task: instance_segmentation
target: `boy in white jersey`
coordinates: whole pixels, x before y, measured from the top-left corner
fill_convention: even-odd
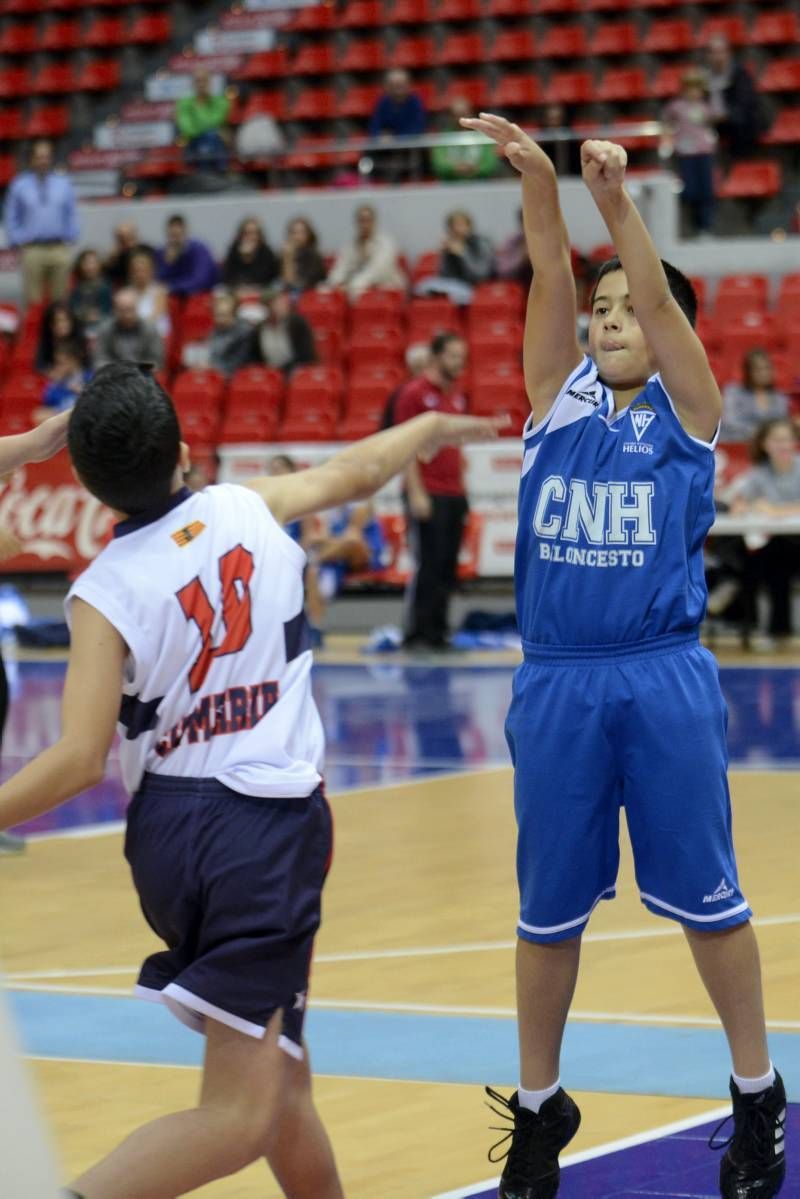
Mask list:
[[[767,1052],[759,960],[747,902],[739,891],[726,778],[725,709],[712,656],[699,645],[698,632],[706,601],[701,547],[713,519],[713,455],[722,403],[702,345],[692,329],[697,304],[689,280],[659,259],[648,232],[624,188],[625,150],[608,142],[588,141],[581,147],[583,177],[620,256],[602,267],[592,298],[588,356],[581,353],[576,337],[576,303],[567,232],[561,215],[555,173],[545,154],[519,127],[489,113],[461,123],[494,139],[522,176],[525,234],[534,271],[525,331],[524,370],[533,414],[525,430],[515,573],[524,662],[517,672],[506,731],[515,768],[515,807],[519,829],[517,862],[521,899],[516,963],[522,1084],[510,1100],[491,1092],[514,1126],[500,1189],[501,1199],[552,1199],[559,1186],[558,1154],[576,1132],[581,1115],[558,1081],[561,1041],[576,981],[582,932],[597,901],[613,897],[619,856],[619,808],[625,806],[642,902],[653,912],[680,922],[733,1054],[733,1131],[720,1165],[720,1192],[728,1199],[778,1195],[784,1176],[785,1092]]]
[[[66,604],[72,632],[60,740],[0,788],[0,828],[16,825],[99,782],[119,719],[123,778],[132,793],[125,848],[145,916],[168,947],[145,960],[137,990],[207,1037],[203,1083],[198,1107],[157,1120],[142,1128],[71,1185],[82,1199],[173,1199],[265,1156],[285,1194],[293,1199],[342,1199],[331,1147],[311,1101],[310,1072],[301,1037],[312,945],[319,922],[321,892],[331,855],[331,819],[321,784],[323,734],[310,689],[311,656],[303,607],[303,553],[280,526],[312,512],[367,497],[422,453],[495,436],[498,422],[430,414],[351,446],[314,470],[191,492],[182,484],[189,462],[172,403],[148,370],[116,363],[100,370],[72,409],[68,440],[76,471],[90,491],[122,516],[112,541],[73,586]]]

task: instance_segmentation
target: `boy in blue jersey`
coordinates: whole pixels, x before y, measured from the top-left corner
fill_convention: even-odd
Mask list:
[[[560,1044],[577,977],[582,932],[597,901],[613,897],[618,863],[619,808],[625,805],[641,899],[652,912],[681,922],[703,982],[723,1024],[732,1055],[733,1132],[721,1161],[720,1192],[731,1199],[778,1195],[784,1176],[785,1092],[767,1051],[758,950],[733,853],[725,739],[726,713],[713,657],[698,644],[698,629],[706,607],[701,548],[713,518],[713,454],[721,408],[720,394],[693,325],[697,302],[688,279],[660,259],[624,184],[626,151],[608,142],[587,141],[581,151],[583,177],[619,254],[602,268],[593,294],[588,355],[582,355],[575,334],[576,303],[567,232],[560,212],[555,173],[545,154],[519,127],[488,113],[461,123],[492,138],[522,176],[525,233],[534,270],[525,330],[524,371],[533,414],[525,428],[515,572],[524,661],[515,678],[507,735],[515,768],[515,807],[519,829],[517,863],[521,897],[517,960],[521,1084],[508,1102],[492,1091],[514,1126],[499,1193],[502,1199],[552,1199],[559,1186],[558,1154],[577,1131],[581,1115],[559,1084]]]

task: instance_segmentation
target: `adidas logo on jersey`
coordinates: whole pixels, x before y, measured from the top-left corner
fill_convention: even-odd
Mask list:
[[[723,877],[713,893],[705,895],[702,900],[703,904],[714,903],[732,898],[735,894],[734,888],[730,887],[725,878]]]

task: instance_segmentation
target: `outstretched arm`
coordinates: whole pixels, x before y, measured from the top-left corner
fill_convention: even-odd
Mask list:
[[[682,424],[689,434],[710,442],[716,431],[722,413],[722,400],[703,346],[685,315],[671,294],[661,261],[646,226],[623,185],[627,156],[623,147],[605,141],[586,141],[581,150],[583,177],[605,222],[626,274],[633,309]]]
[[[576,294],[571,262],[569,238],[560,208],[556,172],[550,160],[536,143],[516,125],[499,116],[483,113],[477,118],[462,118],[461,126],[483,133],[503,148],[506,157],[522,176],[523,216],[525,235],[534,274],[528,301],[524,341],[524,367],[526,387],[536,422],[545,416],[568,375],[580,363],[582,356],[576,333]]]
[[[77,598],[73,604],[71,648],[62,701],[62,731],[59,739],[0,787],[0,830],[19,824],[47,811],[102,780],[107,756],[113,739],[120,703],[126,647],[118,632],[97,610]]]
[[[8,473],[28,463],[44,461],[59,452],[66,444],[67,428],[70,412],[68,410],[45,421],[36,428],[24,433],[0,438],[0,476]]]
[[[443,445],[459,445],[493,439],[506,420],[453,416],[429,412],[362,440],[335,455],[323,465],[289,475],[253,479],[247,485],[261,495],[277,521],[282,524],[306,515],[351,501],[368,499],[386,483],[418,457],[431,458]]]

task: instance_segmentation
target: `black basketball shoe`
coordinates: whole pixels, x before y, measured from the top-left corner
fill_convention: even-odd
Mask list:
[[[768,1089],[757,1094],[742,1094],[732,1079],[730,1083],[733,1111],[715,1130],[709,1142],[710,1148],[726,1150],[720,1165],[720,1193],[723,1199],[771,1199],[779,1194],[785,1177],[784,1135],[786,1119],[786,1097],[783,1081],[776,1071],[775,1082]],[[716,1140],[717,1135],[730,1118],[734,1125],[732,1135],[722,1143]]]
[[[542,1105],[538,1114],[521,1107],[516,1092],[508,1099],[487,1086],[486,1093],[502,1108],[488,1105],[495,1114],[511,1122],[509,1129],[493,1126],[494,1130],[506,1133],[489,1152],[489,1160],[496,1163],[506,1158],[498,1193],[498,1199],[552,1199],[558,1192],[560,1178],[559,1153],[571,1140],[579,1127],[581,1118],[577,1105],[561,1088]],[[511,1143],[505,1151],[501,1149],[509,1139]]]

